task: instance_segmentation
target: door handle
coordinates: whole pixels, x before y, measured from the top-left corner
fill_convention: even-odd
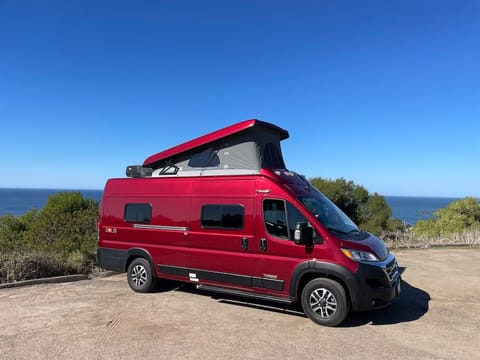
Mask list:
[[[248,250],[248,238],[245,237],[241,239],[241,246],[244,251]]]
[[[261,238],[260,241],[260,250],[264,252],[266,252],[267,248],[267,242],[266,238]]]

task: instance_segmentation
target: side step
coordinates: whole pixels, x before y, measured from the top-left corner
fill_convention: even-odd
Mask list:
[[[269,295],[258,294],[240,290],[236,290],[225,288],[208,285],[200,285],[202,284],[196,286],[197,289],[201,290],[214,292],[221,293],[229,295],[244,297],[254,298],[255,299],[276,302],[286,304],[292,304],[293,300],[290,298],[286,298]]]

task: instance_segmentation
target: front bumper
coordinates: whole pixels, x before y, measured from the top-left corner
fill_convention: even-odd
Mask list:
[[[361,262],[355,275],[357,284],[355,294],[351,294],[352,298],[352,306],[354,311],[362,311],[375,309],[385,307],[395,299],[399,294],[401,290],[401,278],[399,269],[395,257],[391,253],[386,260],[382,262]]]

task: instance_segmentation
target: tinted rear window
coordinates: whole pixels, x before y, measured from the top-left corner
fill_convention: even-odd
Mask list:
[[[201,219],[201,223],[202,227],[213,228],[236,229],[242,229],[244,221],[244,208],[240,205],[204,205],[202,208]]]
[[[126,222],[143,223],[150,223],[152,215],[152,208],[150,204],[144,203],[129,203],[131,204],[126,204],[125,208],[124,219]]]

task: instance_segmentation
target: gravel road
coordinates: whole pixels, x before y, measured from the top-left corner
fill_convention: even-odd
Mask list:
[[[375,312],[355,313],[339,328],[327,328],[316,325],[293,308],[230,298],[198,291],[189,286],[167,283],[157,293],[139,294],[130,290],[123,274],[98,279],[59,284],[46,284],[0,290],[0,359],[227,359],[366,359],[469,359],[480,358],[478,347],[480,343],[480,249],[476,248],[451,249],[401,250],[394,251],[403,270],[403,293],[389,308]]]

